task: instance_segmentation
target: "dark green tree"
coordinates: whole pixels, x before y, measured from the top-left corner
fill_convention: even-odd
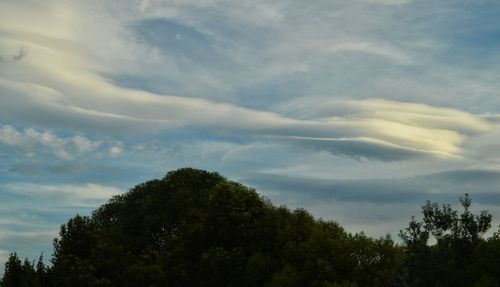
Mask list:
[[[32,287],[39,286],[38,281],[37,283],[36,273],[32,262],[27,258],[25,258],[22,268],[21,285],[19,286],[26,287]]]
[[[482,237],[491,226],[492,216],[486,211],[482,211],[476,216],[470,211],[471,199],[469,195],[465,193],[465,197],[459,199],[463,209],[461,215],[448,204],[440,206],[436,203],[427,202],[422,208],[423,220],[419,222],[412,218],[407,228],[401,230],[400,235],[406,246],[406,258],[405,270],[407,283],[411,286],[473,286],[478,279],[478,266],[482,259],[485,241]],[[431,246],[428,243],[431,234],[437,243]]]
[[[43,260],[43,254],[41,254],[38,260],[36,265],[35,270],[36,277],[34,286],[37,286],[44,287],[48,285],[48,278],[49,268],[47,268]]]
[[[5,264],[4,275],[2,281],[2,287],[17,287],[21,286],[22,279],[23,273],[23,266],[19,258],[16,253],[11,253],[8,259]]]
[[[43,287],[48,286],[48,270],[45,266],[43,262],[43,258],[41,255],[36,267],[34,266],[34,262],[31,262],[27,257],[22,264],[16,253],[12,253],[5,265],[5,269],[3,278],[0,286],[4,287],[7,286],[30,287]]]
[[[348,286],[353,283],[362,286],[387,286],[391,280],[401,252],[390,238],[374,240],[362,234],[354,235],[348,234],[335,222],[316,220],[304,209],[292,211],[285,207],[275,207],[252,189],[226,179],[218,174],[194,169],[186,168],[168,173],[162,180],[154,180],[138,185],[129,192],[115,197],[95,211],[90,217],[75,216],[61,227],[59,238],[54,241],[53,265],[50,275],[54,286],[263,286],[337,286]]]

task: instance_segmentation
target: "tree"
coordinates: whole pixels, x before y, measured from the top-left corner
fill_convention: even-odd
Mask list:
[[[76,215],[61,226],[58,238],[54,239],[54,250],[51,267],[45,266],[42,254],[36,264],[27,259],[22,263],[15,252],[11,254],[5,265],[5,273],[0,287],[16,286],[97,287],[120,286],[128,287],[143,286],[236,286],[247,287],[302,286],[321,287],[344,286],[500,286],[500,230],[486,240],[483,236],[491,226],[492,217],[486,210],[474,215],[471,210],[472,201],[468,194],[459,200],[463,210],[460,214],[448,204],[440,205],[428,201],[422,207],[422,221],[412,217],[408,225],[399,233],[404,245],[398,245],[389,236],[373,239],[362,233],[352,234],[345,231],[338,223],[315,218],[304,209],[291,210],[284,206],[275,206],[252,189],[226,179],[217,173],[187,168],[170,172],[162,179],[149,181],[138,185],[125,194],[115,196],[88,216]]]
[[[32,287],[39,286],[37,281],[36,279],[36,275],[33,264],[28,258],[25,258],[24,262],[22,266],[22,271],[21,282],[20,286],[25,287]]]
[[[43,260],[43,252],[39,257],[35,270],[36,276],[36,286],[44,287],[48,285],[48,276],[49,270],[46,266]]]
[[[419,222],[412,218],[409,224],[405,229],[400,231],[400,236],[406,247],[406,262],[405,267],[406,279],[411,286],[472,286],[477,279],[477,266],[481,260],[482,250],[485,241],[482,237],[491,226],[492,216],[486,211],[482,211],[477,215],[472,214],[470,208],[472,201],[469,195],[459,199],[464,211],[460,215],[448,204],[440,206],[436,203],[427,202],[422,207],[423,220]],[[427,245],[431,234],[437,243],[432,246]]]
[[[21,286],[21,284],[23,273],[23,267],[21,261],[17,255],[17,253],[11,253],[8,259],[5,264],[4,275],[2,281],[2,287],[17,287]]]
[[[276,207],[252,189],[228,180],[216,173],[188,168],[170,172],[161,180],[154,180],[138,185],[127,193],[115,197],[99,208],[89,217],[76,216],[61,226],[59,238],[54,241],[54,254],[51,275],[57,286],[236,286],[324,286],[344,285],[387,286],[392,279],[399,252],[393,241],[389,238],[374,240],[362,234],[352,235],[346,233],[336,222],[317,220],[304,209],[290,210],[284,206]]]

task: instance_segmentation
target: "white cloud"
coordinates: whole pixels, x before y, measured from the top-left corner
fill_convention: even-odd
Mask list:
[[[16,80],[0,79],[0,85],[10,98],[3,107],[4,121],[22,115],[27,120],[34,116],[26,114],[26,104],[33,110],[46,110],[44,117],[57,126],[62,118],[67,126],[74,128],[80,125],[111,129],[119,125],[125,131],[138,130],[142,131],[183,126],[194,126],[265,135],[332,140],[336,141],[346,139],[381,145],[387,148],[393,147],[445,157],[458,157],[461,152],[459,147],[464,138],[463,130],[478,132],[488,130],[488,124],[471,114],[451,109],[434,108],[429,106],[385,101],[368,101],[352,103],[356,114],[342,117],[329,117],[306,120],[298,120],[275,113],[249,109],[226,103],[220,103],[198,98],[161,95],[115,86],[80,64],[80,60],[72,62],[72,58],[79,59],[82,55],[69,54],[65,51],[50,58],[32,56],[43,63],[39,65],[24,64],[33,71],[39,70],[40,74],[30,79],[41,83],[26,83]],[[35,138],[45,147],[58,149],[57,154],[59,158],[70,158],[71,154],[60,148],[66,141],[55,138],[50,134],[41,134],[31,131],[26,136]],[[88,149],[97,148],[92,143],[81,138],[75,138],[70,141],[78,149]],[[48,83],[43,78],[49,76],[55,87],[45,87]],[[72,71],[71,75],[62,72],[69,69]],[[67,61],[60,60],[67,57]]]
[[[10,254],[10,252],[6,250],[1,250],[0,248],[0,265],[3,266],[8,259]]]
[[[371,54],[395,60],[399,63],[404,64],[410,64],[414,61],[407,55],[402,51],[392,46],[385,44],[379,44],[367,42],[345,42],[337,45],[333,45],[325,49],[328,52],[355,52],[362,53]]]
[[[339,103],[340,109],[331,103],[318,103],[308,119],[297,119],[280,113],[242,107],[233,102],[227,103],[204,98],[168,95],[125,88],[115,84],[105,76],[120,73],[137,59],[142,64],[142,57],[155,48],[140,44],[126,28],[127,14],[131,17],[128,21],[136,21],[150,17],[138,12],[136,5],[128,10],[122,6],[118,7],[117,17],[112,17],[102,6],[98,6],[100,12],[92,16],[87,7],[74,3],[40,4],[48,22],[42,23],[39,16],[31,18],[33,8],[24,2],[20,4],[8,3],[6,11],[16,11],[27,21],[6,24],[0,32],[0,48],[15,56],[20,47],[27,47],[29,52],[22,60],[6,64],[6,69],[0,69],[0,89],[4,96],[0,112],[0,120],[9,121],[15,119],[26,124],[48,126],[54,128],[87,131],[121,132],[125,134],[191,126],[236,133],[297,139],[308,141],[308,145],[321,147],[339,153],[364,156],[371,150],[376,150],[375,158],[394,151],[400,154],[425,154],[446,158],[457,158],[463,154],[461,147],[468,136],[489,131],[492,124],[474,115],[455,109],[439,108],[428,105],[393,101],[371,100]],[[273,23],[271,28],[286,34],[282,45],[273,46],[262,58],[251,58],[259,63],[269,56],[273,64],[262,67],[265,75],[272,65],[288,62],[291,58],[301,59],[306,66],[315,63],[325,55],[348,51],[390,58],[400,63],[410,64],[413,60],[412,53],[390,42],[334,33],[332,38],[325,37],[331,30],[321,30],[309,35],[313,24],[304,21],[309,14],[302,14],[290,23],[298,26],[297,33],[281,26],[279,16],[282,9],[293,9],[294,13],[302,12],[290,5],[267,6],[263,21]],[[12,137],[32,138],[41,146],[52,151],[61,159],[74,157],[72,150],[81,153],[97,149],[100,144],[81,137],[61,139],[49,133],[44,134],[31,130],[21,135],[8,135]],[[182,12],[186,5],[206,9],[218,4],[212,0],[201,4],[177,3],[175,16],[217,39],[220,35],[211,34],[214,30],[206,30]],[[116,156],[122,152],[120,146],[109,147],[109,155]],[[231,5],[231,17],[238,14],[245,6]],[[158,5],[168,10],[168,6],[150,2],[144,4],[142,8]],[[94,23],[109,23],[102,31]],[[92,18],[83,20],[76,9]],[[229,50],[220,50],[230,58],[235,59]],[[318,18],[339,16],[319,13]],[[347,142],[354,142],[357,147],[352,150]],[[350,11],[354,6],[347,5],[344,9]],[[9,17],[0,20],[2,24],[10,19]],[[163,65],[166,58],[158,58]],[[191,78],[198,84],[200,79]],[[245,25],[256,26],[245,21]],[[122,61],[130,64],[121,66]]]
[[[426,105],[383,101],[361,101],[344,104],[354,113],[335,116],[305,120],[292,119],[276,113],[247,109],[228,104],[212,102],[202,99],[165,96],[120,88],[96,78],[94,82],[87,87],[86,91],[93,90],[93,96],[85,96],[77,94],[65,95],[63,101],[52,103],[54,112],[71,111],[66,120],[76,120],[90,123],[94,122],[102,127],[107,124],[120,125],[129,132],[133,127],[132,122],[138,129],[145,130],[183,126],[194,126],[265,135],[331,140],[342,140],[346,139],[405,149],[447,157],[459,156],[461,152],[459,147],[467,134],[484,132],[490,129],[489,123],[471,114],[456,110],[431,107]],[[79,152],[95,149],[101,144],[81,137],[76,137],[69,139],[60,139],[49,133],[42,134],[30,129],[23,135],[4,128],[3,132],[13,140],[24,138],[35,139],[41,146],[54,149],[59,158],[68,158],[72,155],[63,148],[70,144]],[[34,96],[33,92],[22,94],[28,99]],[[323,110],[328,105],[322,105]]]
[[[92,183],[74,184],[66,184],[56,183],[52,184],[23,182],[0,183],[0,191],[3,198],[7,198],[0,207],[3,219],[0,223],[0,273],[3,266],[2,261],[7,255],[4,250],[11,252],[16,251],[21,258],[27,256],[31,259],[36,259],[42,251],[47,260],[52,252],[51,242],[57,235],[60,225],[77,213],[83,215],[89,215],[91,211],[107,201],[114,195],[122,194],[125,190],[112,186]]]
[[[474,54],[472,66],[462,63],[451,48],[464,39],[453,39],[456,27],[468,27],[476,11],[463,11],[447,1],[422,3],[417,1],[418,10],[407,0],[318,1],[313,4],[304,1],[146,0],[112,1],[8,0],[0,2],[0,123],[15,123],[15,127],[0,124],[1,172],[13,182],[0,185],[3,194],[13,195],[1,209],[14,215],[0,222],[28,230],[53,230],[49,233],[1,230],[2,250],[34,249],[31,256],[36,259],[41,249],[36,244],[50,244],[58,225],[74,213],[77,205],[87,212],[123,190],[112,186],[110,182],[134,182],[161,175],[167,170],[187,165],[214,170],[237,179],[255,171],[318,179],[360,180],[386,178],[390,188],[394,179],[461,167],[499,169],[499,89],[497,60],[486,63],[482,55]],[[306,207],[316,215],[338,220],[351,231],[366,230],[371,236],[399,230],[422,203],[388,204],[335,201],[310,202],[284,194],[274,202]],[[150,20],[159,26],[152,39],[145,38],[138,26],[150,30]],[[453,183],[447,183],[447,188],[457,191],[479,186]],[[60,184],[63,179],[99,183]],[[41,176],[52,184],[29,183]],[[195,40],[174,46],[189,38],[191,32]],[[400,195],[400,189],[394,189],[391,197]],[[23,183],[17,176],[23,171]]]
[[[114,145],[116,146],[111,146],[109,149],[109,153],[112,157],[116,157],[123,153],[123,146],[121,145]]]
[[[91,204],[91,206],[95,206],[95,201],[104,201],[109,199],[114,195],[122,193],[124,191],[116,187],[90,183],[79,185],[57,184],[38,184],[30,183],[17,182],[13,183],[0,184],[0,189],[14,193],[18,195],[24,195],[36,198],[42,198],[45,200],[55,200],[59,204],[64,203],[68,204],[81,205]]]
[[[32,156],[39,154],[51,154],[60,159],[67,160],[93,152],[100,148],[103,143],[102,141],[93,141],[85,137],[79,135],[68,137],[61,137],[48,131],[42,132],[30,128],[23,131],[18,131],[15,127],[8,125],[0,124],[0,146],[16,150]]]
[[[22,260],[27,257],[32,260],[38,259],[42,251],[43,252],[45,260],[49,259],[52,249],[49,243],[57,236],[58,226],[51,226],[49,230],[25,231],[17,231],[5,229],[0,229],[0,245],[3,250],[0,259],[5,261],[9,258],[10,252],[16,252],[18,256]],[[4,264],[0,264],[0,272],[3,271]]]
[[[322,145],[329,141],[334,142],[357,142],[369,145],[385,147],[389,149],[413,151],[419,153],[427,153],[442,157],[460,157],[462,153],[460,146],[467,136],[490,132],[494,130],[494,125],[477,116],[459,110],[446,108],[439,108],[421,104],[390,101],[384,100],[365,100],[363,101],[349,101],[345,102],[333,101],[317,102],[306,109],[303,115],[304,121],[312,117],[320,117],[316,122],[331,126],[331,130],[344,131],[336,137],[328,137],[328,130],[323,130],[315,135],[311,132],[309,136],[291,137],[298,140],[322,141]],[[287,110],[293,109],[294,103],[287,105]],[[314,130],[314,125],[310,126]]]
[[[413,2],[413,0],[366,0],[367,3],[385,5],[398,5],[407,4]]]
[[[478,116],[462,111],[456,109],[446,108],[440,108],[422,104],[406,102],[400,102],[384,100],[367,100],[363,101],[355,101],[347,102],[343,107],[349,109],[349,107],[357,113],[389,121],[405,123],[409,125],[419,126],[427,128],[431,128],[453,130],[466,133],[478,133],[490,131],[492,129],[492,125]]]

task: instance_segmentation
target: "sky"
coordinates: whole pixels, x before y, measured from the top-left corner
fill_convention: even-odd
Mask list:
[[[395,240],[412,215],[420,216],[420,206],[428,200],[457,205],[459,197],[470,192],[474,210],[488,209],[494,216],[493,231],[500,222],[500,52],[500,1],[361,0],[320,1],[125,0],[121,1],[21,0],[0,1],[0,265],[15,250],[22,257],[38,258],[40,251],[50,258],[52,241],[62,223],[77,213],[86,215],[113,196],[149,179],[161,178],[169,171],[186,166],[214,171],[249,186],[278,205],[305,208],[315,216],[338,222],[350,232],[364,231],[375,238],[390,233]]]

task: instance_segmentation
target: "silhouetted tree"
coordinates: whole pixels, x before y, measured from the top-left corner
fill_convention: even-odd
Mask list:
[[[48,276],[49,270],[45,265],[43,261],[43,254],[41,254],[36,265],[35,271],[36,275],[35,283],[34,286],[37,286],[44,287],[48,285]]]
[[[440,206],[429,201],[422,206],[423,222],[417,222],[413,217],[406,229],[400,231],[400,235],[406,246],[406,262],[405,269],[407,282],[411,286],[472,286],[480,277],[478,273],[478,267],[481,263],[481,258],[484,253],[485,241],[482,237],[491,226],[492,216],[486,211],[482,211],[476,216],[470,211],[471,201],[470,195],[466,194],[464,198],[459,198],[464,211],[460,214],[448,204]],[[431,246],[427,245],[431,234],[437,243]]]
[[[17,287],[21,286],[22,277],[23,273],[23,267],[21,261],[17,255],[17,253],[11,253],[8,259],[5,264],[4,273],[2,281],[2,287]]]
[[[216,173],[186,168],[168,173],[165,178],[140,184],[127,193],[115,197],[94,212],[91,217],[76,216],[61,227],[59,238],[55,240],[51,276],[54,286],[281,286],[333,286],[337,284],[365,286],[387,286],[394,276],[394,270],[400,259],[401,251],[389,237],[374,240],[362,234],[352,235],[347,233],[335,222],[316,220],[304,209],[292,211],[285,207],[276,207],[253,190],[242,185],[228,180]]]
[[[45,266],[42,254],[36,264],[26,259],[22,263],[16,253],[11,254],[5,265],[5,273],[1,282],[1,287],[22,286],[64,287],[147,286],[240,286],[244,287],[309,286],[315,287],[352,286],[500,286],[500,230],[488,239],[482,238],[491,226],[492,217],[486,210],[474,215],[470,209],[472,201],[468,194],[459,200],[464,210],[460,213],[447,204],[441,205],[427,201],[422,207],[422,221],[412,217],[408,225],[399,234],[404,244],[397,245],[389,236],[373,239],[363,233],[353,234],[347,232],[336,222],[316,219],[304,209],[291,210],[284,206],[275,206],[252,189],[226,179],[219,174],[186,168],[170,172],[162,179],[149,181],[138,185],[128,192],[114,197],[88,216],[76,215],[61,226],[58,238],[54,239],[54,253],[51,259],[52,267]]]

